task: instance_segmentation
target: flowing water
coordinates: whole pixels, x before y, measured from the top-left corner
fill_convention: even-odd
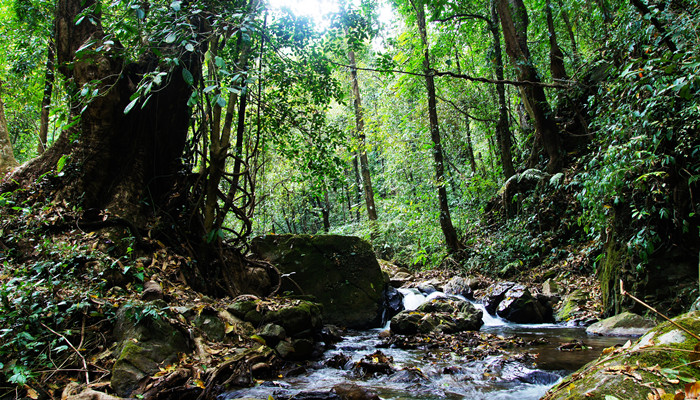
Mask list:
[[[496,335],[508,342],[514,335],[533,345],[512,348],[507,355],[495,355],[476,361],[470,361],[446,351],[407,350],[389,347],[379,349],[384,355],[393,358],[393,366],[399,371],[390,375],[362,377],[355,370],[324,367],[320,364],[301,375],[264,383],[255,387],[228,393],[221,399],[252,398],[267,399],[271,396],[276,399],[291,397],[299,393],[328,391],[335,385],[350,382],[373,390],[383,399],[401,400],[474,399],[493,399],[532,400],[541,398],[551,386],[586,363],[598,357],[604,348],[624,342],[626,338],[598,337],[588,337],[584,329],[553,324],[522,325],[509,322],[488,314],[480,304],[474,304],[484,312],[484,325],[480,331]],[[382,329],[351,331],[346,334],[343,341],[324,354],[324,360],[339,354],[351,357],[348,367],[364,357],[373,353],[383,344],[378,334]],[[437,292],[425,297],[416,290],[400,289],[404,297],[404,307],[411,311],[427,300],[445,295]],[[563,343],[575,343],[584,342],[586,350],[564,351],[558,349]]]

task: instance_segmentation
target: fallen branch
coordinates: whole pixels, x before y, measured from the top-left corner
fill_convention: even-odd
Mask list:
[[[620,280],[620,286],[621,294],[630,298],[647,308],[663,318],[675,326],[686,332],[694,338],[700,341],[700,336],[699,336],[688,329],[684,327],[672,320],[668,317],[657,310],[636,297],[624,289],[624,285],[622,280]]]
[[[86,384],[88,385],[90,384],[88,368],[87,363],[84,357],[73,345],[65,336],[58,332],[57,332],[42,322],[41,325],[48,330],[63,339],[68,345],[78,356],[81,360],[83,365],[83,369],[85,372],[85,376]]]

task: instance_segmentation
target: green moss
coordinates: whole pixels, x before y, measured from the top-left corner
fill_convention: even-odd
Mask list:
[[[622,266],[629,261],[629,256],[624,248],[618,245],[614,239],[610,239],[605,247],[605,255],[601,267],[598,272],[601,289],[603,304],[608,314],[617,314],[621,312],[621,295],[619,285],[619,281],[622,274]]]

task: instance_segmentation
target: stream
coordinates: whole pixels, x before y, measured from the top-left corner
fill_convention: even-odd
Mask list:
[[[322,361],[340,355],[349,356],[350,360],[343,369],[325,367],[321,361],[299,375],[266,382],[254,387],[227,393],[221,396],[221,400],[244,398],[268,399],[270,395],[275,399],[291,398],[320,399],[324,397],[303,396],[304,393],[327,392],[337,384],[351,383],[373,390],[380,398],[389,400],[486,399],[534,400],[541,398],[550,387],[588,362],[598,357],[604,348],[625,342],[629,338],[588,336],[584,328],[553,324],[536,324],[530,325],[516,324],[488,314],[480,303],[472,303],[484,312],[484,323],[479,332],[497,335],[497,340],[509,341],[516,337],[522,339],[527,345],[509,348],[506,354],[492,355],[474,362],[445,350],[405,349],[384,346],[379,333],[389,327],[360,331],[349,331],[344,334],[344,339],[324,353]],[[360,376],[358,372],[348,367],[378,350],[393,360],[392,364],[397,371],[393,374]],[[425,296],[414,290],[400,289],[404,297],[404,307],[408,310],[414,310],[425,301],[445,295],[438,292]],[[578,342],[585,344],[585,350],[565,351],[558,349],[562,344]]]

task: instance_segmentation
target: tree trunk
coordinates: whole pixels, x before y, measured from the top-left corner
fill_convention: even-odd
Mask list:
[[[497,82],[496,89],[499,107],[499,116],[496,128],[496,137],[498,142],[502,168],[506,180],[515,174],[515,170],[513,165],[511,149],[512,145],[511,136],[509,126],[507,105],[505,95],[505,85]],[[499,82],[504,80],[504,74],[500,35],[498,24],[499,20],[496,5],[496,0],[492,0],[490,5],[491,19],[489,25],[494,41],[494,53],[496,78]]]
[[[372,225],[377,219],[377,213],[374,199],[373,188],[369,169],[369,165],[366,149],[366,136],[364,130],[364,121],[362,104],[357,73],[355,54],[353,50],[349,48],[348,53],[348,58],[350,67],[352,94],[353,92],[353,101],[356,124],[356,131],[359,142],[358,149],[364,196],[369,220]]]
[[[424,56],[423,63],[423,68],[428,98],[428,109],[431,137],[433,144],[432,150],[435,168],[435,177],[438,188],[438,195],[440,211],[440,224],[449,251],[454,253],[462,249],[457,233],[452,223],[445,184],[445,180],[444,159],[439,129],[436,100],[436,93],[434,81],[434,76],[435,72],[431,67],[429,53],[429,44],[428,40],[424,5],[422,0],[412,0],[411,2],[415,8],[418,27],[423,47]]]
[[[469,116],[465,114],[465,129],[467,141],[467,154],[472,172],[473,174],[477,174],[477,166],[475,158],[474,153],[471,135],[471,129]]]
[[[568,14],[565,8],[562,0],[558,0],[559,5],[562,18],[565,24],[571,45],[573,55],[573,59],[574,65],[578,65],[580,61],[577,45],[576,39],[573,30],[572,25],[568,16]]]
[[[14,157],[12,145],[9,136],[9,132],[7,127],[7,123],[4,111],[4,105],[2,101],[2,81],[0,81],[0,182],[3,176],[9,171],[18,166],[18,163]]]
[[[520,81],[532,82],[531,85],[519,87],[523,102],[529,114],[535,123],[536,136],[531,156],[531,166],[539,152],[539,145],[543,146],[549,157],[546,169],[551,173],[559,171],[562,165],[562,146],[560,142],[559,131],[555,123],[550,106],[547,100],[543,87],[539,85],[540,81],[538,73],[531,59],[527,42],[527,33],[528,19],[525,6],[521,0],[498,0],[498,10],[506,46],[506,51],[518,75]]]
[[[42,100],[40,107],[41,112],[40,116],[40,120],[39,143],[37,149],[38,154],[42,154],[46,149],[48,137],[49,114],[54,81],[54,45],[52,40],[49,40],[47,48],[47,58],[45,70],[44,89]]]
[[[567,80],[568,78],[563,60],[564,55],[559,46],[557,41],[557,37],[552,10],[551,0],[545,0],[545,11],[548,31],[549,35],[550,51],[550,71],[554,80]]]

